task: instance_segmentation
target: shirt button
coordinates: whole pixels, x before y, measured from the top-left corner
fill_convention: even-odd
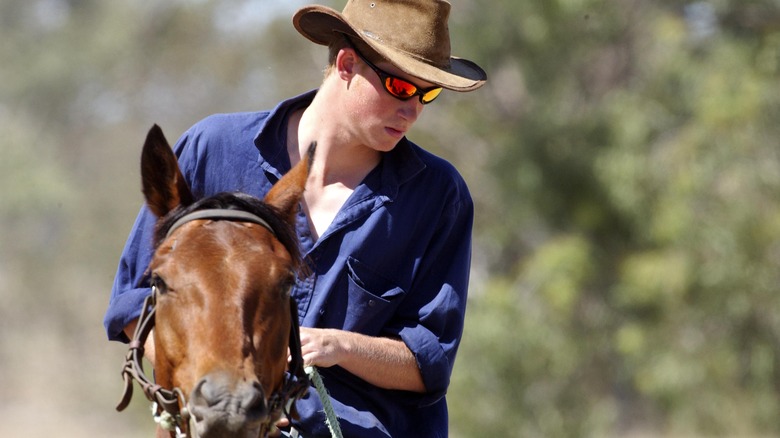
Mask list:
[[[368,303],[369,307],[374,307],[376,303],[375,304],[375,300],[369,300]]]

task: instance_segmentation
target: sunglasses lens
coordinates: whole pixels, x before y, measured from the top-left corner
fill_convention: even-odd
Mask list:
[[[438,97],[441,92],[442,92],[442,88],[435,88],[428,91],[421,96],[421,100],[423,104],[426,104],[431,102]]]
[[[407,100],[418,94],[418,88],[413,84],[397,77],[388,76],[385,80],[385,88],[390,94],[402,100]],[[429,90],[421,94],[421,103],[426,104],[431,102],[438,97],[442,90],[441,86]]]
[[[392,77],[388,77],[385,82],[385,86],[388,92],[393,95],[401,99],[407,99],[415,95],[417,88],[412,84],[408,82],[398,78]]]

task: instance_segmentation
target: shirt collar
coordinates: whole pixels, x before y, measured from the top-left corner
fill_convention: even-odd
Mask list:
[[[384,153],[382,163],[382,173],[383,177],[382,185],[384,193],[391,199],[395,198],[400,186],[409,181],[426,167],[418,152],[419,147],[404,137],[391,152]]]
[[[274,173],[279,177],[291,168],[286,146],[287,140],[287,121],[291,113],[300,108],[308,107],[316,94],[317,90],[315,89],[281,102],[271,111],[260,126],[259,130],[254,140],[255,145],[259,149],[261,166]]]

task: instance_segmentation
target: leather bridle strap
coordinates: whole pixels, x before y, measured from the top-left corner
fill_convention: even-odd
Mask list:
[[[139,383],[147,399],[155,403],[165,412],[169,413],[174,418],[178,418],[177,422],[181,422],[181,427],[186,426],[188,419],[186,413],[181,411],[180,404],[184,406],[184,396],[178,388],[168,390],[150,380],[146,375],[143,368],[144,345],[154,325],[155,307],[155,290],[153,293],[145,299],[137,327],[125,358],[125,362],[122,372],[124,383],[124,389],[122,397],[116,408],[120,412],[127,407],[132,397],[133,389],[133,379]]]
[[[275,235],[273,228],[264,220],[258,216],[248,212],[239,210],[215,209],[205,209],[203,210],[198,210],[183,216],[175,222],[168,230],[166,237],[170,237],[172,233],[183,225],[191,221],[204,219],[237,221],[254,223],[263,226]]]

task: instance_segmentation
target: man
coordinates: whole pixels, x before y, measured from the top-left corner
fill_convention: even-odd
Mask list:
[[[304,363],[319,367],[346,437],[447,437],[448,418],[445,396],[463,327],[469,270],[473,205],[464,181],[451,165],[407,140],[405,136],[424,108],[444,89],[464,92],[477,89],[487,80],[484,71],[472,62],[451,56],[448,29],[449,3],[442,0],[349,0],[342,13],[320,6],[304,7],[293,16],[294,28],[313,42],[330,47],[329,66],[319,89],[280,103],[273,111],[210,116],[183,134],[174,148],[184,174],[197,197],[224,191],[241,191],[260,197],[298,160],[311,141],[317,141],[316,157],[307,183],[297,228],[301,246],[313,274],[298,281],[291,293],[298,303]],[[144,273],[150,257],[154,217],[144,208],[140,213],[121,258],[105,321],[109,339],[127,341],[136,323],[144,297],[151,292]],[[300,420],[284,427],[285,433],[307,437],[329,436],[320,399],[313,390],[297,404]]]

